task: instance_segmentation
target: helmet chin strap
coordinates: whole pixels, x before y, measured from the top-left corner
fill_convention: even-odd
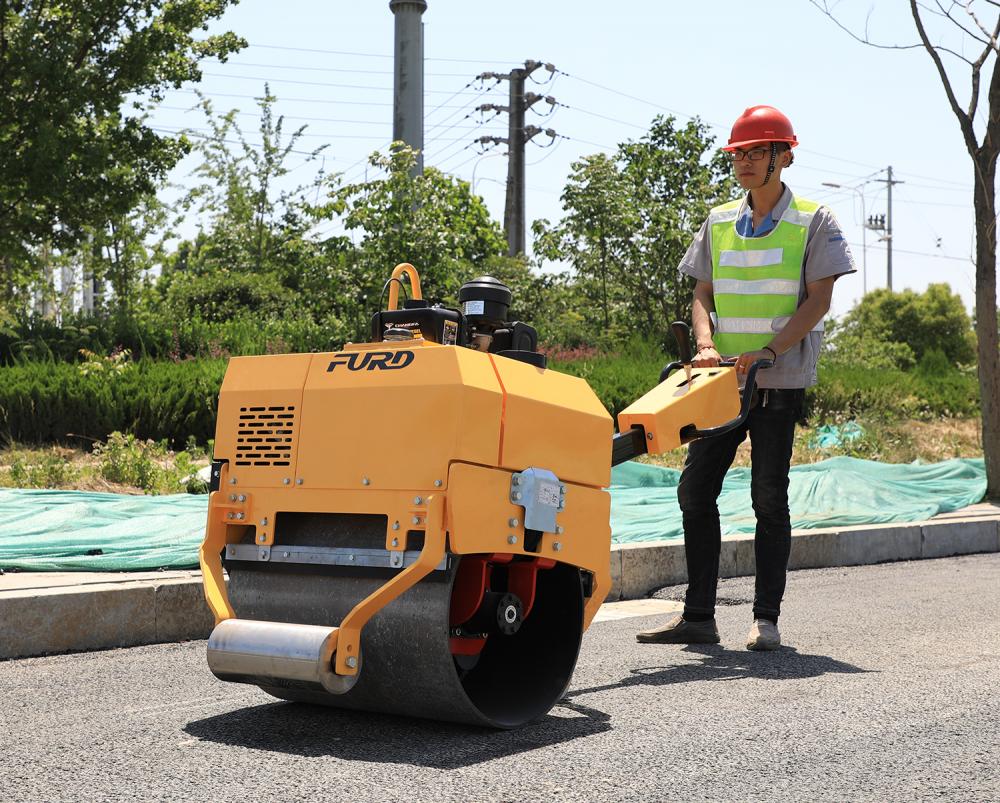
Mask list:
[[[770,144],[770,160],[765,177],[761,186],[767,185],[775,169],[776,164],[777,148],[776,143],[772,141]]]

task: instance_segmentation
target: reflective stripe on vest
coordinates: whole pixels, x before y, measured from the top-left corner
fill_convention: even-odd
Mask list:
[[[709,218],[711,237],[716,330],[714,341],[721,355],[730,356],[763,348],[782,330],[798,306],[807,234],[818,204],[801,198],[794,198],[771,232],[760,237],[743,237],[737,233],[735,223],[742,201],[735,201],[712,209]],[[822,331],[821,321],[813,330]]]

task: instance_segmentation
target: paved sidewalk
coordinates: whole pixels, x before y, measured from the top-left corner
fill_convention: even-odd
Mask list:
[[[74,572],[17,572],[0,575],[0,659],[206,638],[214,624],[203,598],[200,571],[168,571],[152,572],[94,573]],[[968,554],[1000,552],[1000,505],[981,503],[922,522],[794,531],[790,569],[861,565]],[[632,611],[667,612],[664,601],[643,599],[657,588],[687,582],[682,542],[674,540],[612,546],[611,560],[613,586],[607,601],[636,600],[620,606],[605,605],[599,616],[605,620],[645,614]],[[720,569],[721,578],[754,574],[752,534],[724,538]]]

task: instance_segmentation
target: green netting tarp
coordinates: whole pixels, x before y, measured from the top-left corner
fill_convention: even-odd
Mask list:
[[[207,510],[206,495],[130,496],[91,492],[0,489],[0,568],[46,571],[84,570],[102,571],[197,567],[197,548],[203,536]],[[933,464],[886,464],[841,457],[791,469],[790,503],[793,528],[815,528],[923,520],[979,501],[986,491],[984,460],[959,459]],[[676,494],[679,471],[628,462],[613,469],[611,490],[613,540],[618,543],[679,538],[683,532]],[[724,534],[753,533],[755,524],[750,501],[750,469],[732,469],[727,475],[719,502]]]
[[[983,459],[957,459],[931,464],[886,464],[846,457],[838,457],[790,469],[789,502],[793,529],[816,528],[927,520],[932,516],[979,502],[987,490]],[[682,520],[675,493],[680,471],[628,462],[613,468],[611,492],[613,540],[618,543],[682,538]],[[739,468],[728,471],[718,503],[723,534],[754,533],[755,522],[750,495],[750,468]]]
[[[198,566],[197,550],[204,535],[207,514],[207,495],[138,496],[74,491],[0,489],[0,567],[42,571],[90,571],[153,570],[161,568],[193,568]]]

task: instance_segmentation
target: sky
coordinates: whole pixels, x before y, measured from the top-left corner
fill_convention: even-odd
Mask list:
[[[472,141],[482,135],[507,136],[506,115],[490,120],[473,110],[482,103],[507,103],[507,85],[474,80],[483,71],[507,72],[530,58],[555,65],[555,74],[538,71],[525,89],[554,97],[561,105],[547,118],[529,111],[525,122],[556,130],[560,136],[550,148],[546,136],[527,146],[527,221],[544,218],[554,222],[562,216],[560,196],[573,161],[589,154],[614,151],[618,143],[642,137],[657,114],[704,120],[718,144],[725,144],[732,122],[748,105],[773,104],[791,118],[801,145],[783,179],[798,194],[831,206],[853,248],[859,273],[837,281],[832,312],[842,316],[867,289],[886,286],[886,243],[862,227],[863,215],[887,213],[886,168],[902,183],[893,189],[893,288],[922,290],[931,282],[948,282],[971,310],[974,301],[972,165],[931,58],[921,49],[880,49],[858,43],[807,0],[764,0],[755,4],[722,1],[627,0],[620,2],[429,0],[424,20],[425,82],[425,163],[472,182],[497,220],[502,220],[507,166],[502,147],[483,155]],[[387,1],[243,0],[209,30],[233,30],[250,44],[224,64],[206,60],[200,88],[221,112],[237,108],[248,139],[254,141],[256,103],[267,81],[288,130],[306,124],[290,179],[308,184],[318,164],[307,162],[306,152],[326,143],[322,167],[351,181],[365,178],[367,154],[386,146],[392,138],[392,59],[394,20]],[[843,2],[834,5],[837,19],[879,44],[913,45],[919,41],[906,2]],[[150,122],[165,131],[207,129],[191,86],[169,92]],[[939,19],[928,23],[933,41],[970,53],[974,50]],[[954,85],[962,106],[968,102],[968,68],[952,59]],[[190,158],[175,169],[172,181],[192,185]]]

